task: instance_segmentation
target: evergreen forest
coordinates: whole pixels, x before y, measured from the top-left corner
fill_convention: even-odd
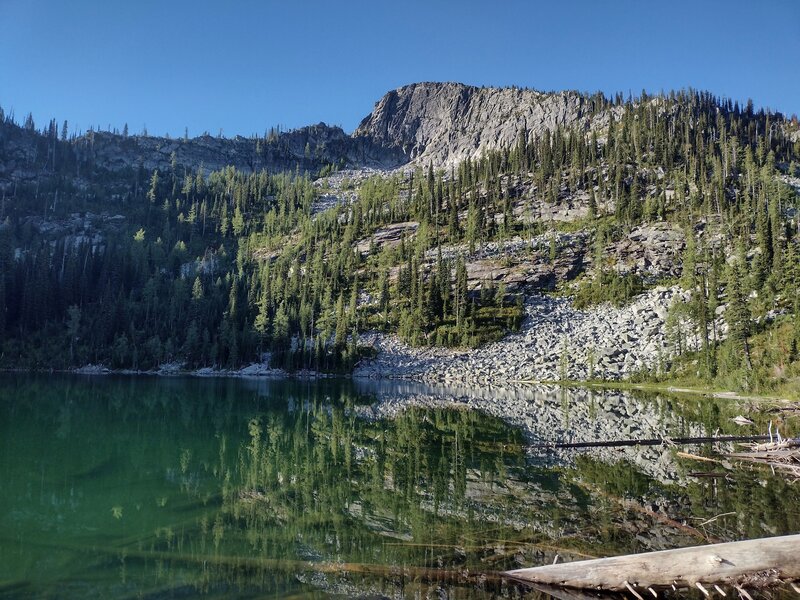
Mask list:
[[[648,287],[675,282],[692,292],[690,302],[673,307],[674,318],[690,326],[701,345],[690,353],[679,347],[665,376],[688,377],[748,389],[781,384],[799,375],[800,309],[800,232],[797,212],[800,169],[800,137],[797,120],[692,90],[631,98],[588,95],[583,98],[590,114],[608,113],[607,127],[590,129],[574,124],[534,137],[522,131],[516,144],[445,169],[419,164],[352,182],[340,176],[338,185],[353,192],[352,200],[321,208],[320,198],[345,161],[332,161],[281,172],[256,169],[186,167],[174,158],[168,168],[149,170],[141,165],[112,170],[95,166],[90,149],[95,132],[70,136],[66,122],[37,128],[30,117],[19,125],[12,115],[0,114],[0,158],[11,144],[29,144],[30,164],[15,171],[7,163],[0,207],[0,367],[46,369],[101,364],[117,369],[150,370],[166,363],[233,370],[268,357],[275,368],[346,373],[373,352],[361,335],[369,331],[393,332],[413,346],[479,347],[521,327],[525,290],[469,275],[468,256],[486,244],[579,230],[588,232],[592,266],[539,292],[571,295],[579,307],[625,302]],[[687,233],[677,281],[657,281],[618,272],[603,253],[607,245],[642,223],[664,222]],[[525,218],[532,206],[584,203],[586,216],[569,222]],[[381,243],[379,233],[396,224],[411,224],[391,243]],[[561,250],[555,242],[538,251],[545,263],[555,263]],[[716,326],[719,306],[726,305],[727,334],[723,341]],[[96,224],[96,235],[86,236],[74,224],[88,220]],[[269,148],[267,136],[250,140],[254,146]]]

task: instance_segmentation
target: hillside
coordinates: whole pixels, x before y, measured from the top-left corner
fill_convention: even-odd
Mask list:
[[[340,128],[327,126],[323,123],[285,132],[270,130],[262,136],[228,138],[206,134],[192,138],[175,138],[102,131],[91,131],[81,135],[70,135],[66,121],[60,126],[53,120],[39,132],[32,120],[21,126],[0,116],[0,185],[5,189],[12,185],[55,176],[66,177],[82,183],[103,175],[112,175],[141,169],[147,172],[168,170],[177,166],[189,171],[196,171],[201,168],[208,172],[231,166],[242,172],[257,172],[263,169],[272,172],[295,170],[317,172],[326,167],[358,166],[393,167],[406,162],[401,152],[375,145],[369,138],[352,138]]]
[[[4,118],[0,130],[0,333],[0,367],[103,366],[153,370],[168,365],[197,368],[265,370],[269,367],[349,372],[358,363],[358,374],[442,380],[609,378],[689,376],[745,389],[793,384],[800,371],[797,361],[798,203],[800,145],[796,121],[694,91],[633,98],[424,83],[388,92],[352,135],[323,125],[256,138],[199,138],[178,140],[97,132],[78,137],[60,136],[54,122],[42,131]]]

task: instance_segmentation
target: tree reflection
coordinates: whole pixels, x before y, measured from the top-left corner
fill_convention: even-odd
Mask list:
[[[0,379],[0,426],[6,450],[0,463],[4,483],[0,497],[0,580],[15,582],[14,596],[81,596],[88,580],[101,596],[197,594],[220,595],[337,593],[418,596],[442,587],[461,597],[516,594],[517,590],[491,574],[505,569],[553,562],[555,554],[570,559],[694,544],[698,534],[720,539],[736,539],[798,531],[798,490],[767,472],[732,469],[726,479],[691,477],[693,466],[679,462],[681,486],[659,483],[631,462],[607,462],[590,453],[566,462],[531,461],[523,432],[486,413],[456,408],[406,408],[383,420],[364,418],[361,408],[370,401],[345,382],[310,383],[124,379],[24,378]],[[683,403],[657,399],[659,410],[679,412]],[[701,417],[725,423],[724,412],[706,409]]]

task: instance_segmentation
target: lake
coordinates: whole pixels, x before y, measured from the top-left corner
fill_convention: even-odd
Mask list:
[[[677,456],[676,450],[708,454],[712,446],[605,447],[585,450],[541,449],[541,443],[763,433],[770,416],[756,415],[757,425],[741,427],[730,420],[742,410],[726,400],[538,387],[503,389],[438,388],[409,383],[341,380],[300,381],[57,375],[0,375],[0,598],[371,597],[515,598],[528,591],[496,575],[502,570],[575,559],[788,533],[800,532],[800,489],[765,470],[698,462]]]

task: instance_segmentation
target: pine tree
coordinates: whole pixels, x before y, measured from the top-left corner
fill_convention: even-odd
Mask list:
[[[682,261],[681,286],[686,290],[694,290],[697,286],[696,276],[697,264],[697,253],[693,227],[687,227],[685,234],[685,245],[682,257]]]
[[[471,198],[468,207],[466,229],[466,237],[468,244],[470,253],[474,253],[476,249],[476,245],[479,237],[480,224],[479,219],[478,208],[473,198]]]
[[[244,230],[245,226],[244,216],[240,206],[237,202],[235,208],[233,217],[231,221],[231,225],[233,234],[237,237],[241,236]]]
[[[745,367],[749,370],[753,369],[750,355],[749,338],[751,330],[750,319],[750,313],[743,287],[744,275],[740,257],[729,270],[728,278],[728,306],[725,317],[729,327],[729,336],[736,349],[743,355]]]
[[[389,307],[391,299],[389,285],[388,271],[382,270],[380,275],[378,287],[379,291],[378,304],[384,316],[384,322],[388,324],[389,318]]]
[[[159,172],[156,168],[153,173],[150,182],[150,186],[147,195],[148,200],[152,203],[154,203],[158,197],[159,177]]]
[[[468,284],[466,264],[463,257],[459,257],[456,266],[456,275],[454,301],[454,314],[458,328],[463,329],[468,313]]]
[[[270,317],[270,276],[269,267],[268,265],[261,269],[260,286],[261,290],[258,303],[258,311],[254,323],[254,327],[259,336],[260,347],[262,347],[270,331],[271,326]],[[232,300],[229,303],[229,313],[235,310],[235,304],[232,308],[230,303],[234,302],[235,296],[231,296]],[[233,285],[231,294],[234,294],[233,290],[237,286]],[[233,317],[236,316],[234,311]]]

